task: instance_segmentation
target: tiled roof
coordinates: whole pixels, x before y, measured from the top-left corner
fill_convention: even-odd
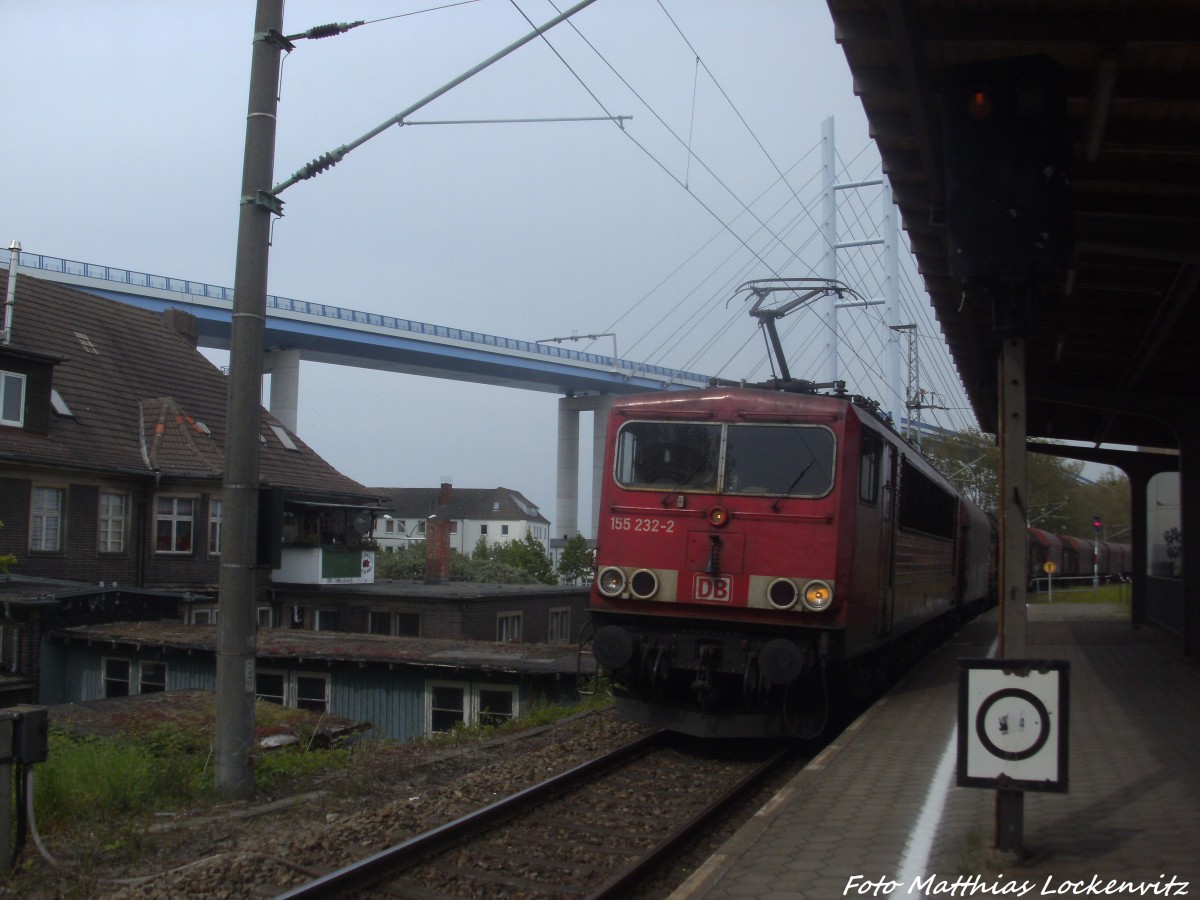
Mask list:
[[[170,323],[172,318],[189,320],[176,311],[168,316],[88,294],[20,273],[17,284],[10,349],[61,359],[53,371],[53,386],[71,408],[71,417],[51,412],[48,436],[9,427],[0,428],[0,459],[81,470],[96,470],[131,475],[219,478],[222,471],[226,427],[227,377]],[[296,450],[286,449],[271,427],[283,425],[263,409],[260,475],[262,482],[309,495],[360,502],[374,496],[366,488],[338,472],[296,436],[291,436]],[[6,289],[8,272],[0,272],[0,290]]]
[[[577,651],[574,646],[538,644],[497,643],[282,629],[258,629],[255,655],[262,660],[284,660],[293,659],[360,662],[395,663],[455,668],[462,667],[509,672],[576,673]],[[216,626],[192,625],[164,622],[135,622],[84,626],[62,629],[54,634],[70,639],[119,644],[215,652]],[[584,657],[584,670],[590,673],[593,664],[590,655]]]
[[[490,520],[524,520],[549,524],[549,520],[540,513],[539,508],[518,491],[502,487],[481,489],[453,488],[448,514],[453,519]],[[390,513],[399,518],[423,519],[434,513],[438,505],[440,488],[371,487],[370,491],[384,498],[391,504]]]

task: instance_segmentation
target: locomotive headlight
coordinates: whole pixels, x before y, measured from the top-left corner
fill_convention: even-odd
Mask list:
[[[778,578],[771,582],[767,589],[767,598],[772,607],[783,610],[793,608],[799,598],[799,591],[797,586],[792,580],[785,578]]]
[[[607,567],[600,571],[597,581],[597,585],[601,593],[610,597],[616,597],[624,590],[626,583],[625,573],[618,567]]]
[[[635,598],[644,600],[652,597],[657,593],[659,585],[658,579],[654,572],[646,569],[642,569],[635,572],[630,579],[630,591]]]
[[[825,581],[815,580],[809,582],[804,588],[803,605],[808,609],[814,611],[822,611],[830,605],[832,598],[832,589]]]

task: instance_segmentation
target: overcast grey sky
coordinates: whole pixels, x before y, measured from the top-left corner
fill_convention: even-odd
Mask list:
[[[878,177],[878,161],[824,2],[817,0],[600,0],[547,35],[559,55],[537,40],[426,107],[412,121],[632,115],[623,129],[606,122],[486,125],[425,125],[388,129],[331,170],[283,192],[286,216],[275,224],[268,289],[276,294],[526,339],[616,331],[621,356],[730,377],[765,377],[753,320],[727,305],[731,285],[752,278],[809,275],[821,256],[810,206],[816,196],[822,119],[835,116],[839,158],[852,176]],[[27,251],[232,286],[254,2],[49,1],[0,5],[0,74],[7,89],[5,195],[0,207],[3,243],[18,238]],[[302,364],[299,434],[337,468],[367,485],[431,486],[447,475],[460,487],[512,486],[554,517],[555,396],[306,363]],[[275,172],[276,183],[322,153],[356,138],[531,30],[510,0],[481,1],[369,24],[338,38],[300,42],[283,64]],[[284,17],[288,34],[332,21],[381,20],[439,4],[393,0],[290,1]],[[850,389],[879,394],[855,365],[879,367],[862,323],[843,326]],[[818,378],[808,325],[791,334],[794,374]],[[953,380],[932,326],[922,343],[923,364]],[[545,1],[519,0],[520,9],[537,25],[557,14]],[[866,264],[847,260],[846,279],[870,296]],[[951,411],[934,418],[954,428],[973,421],[968,413]],[[849,237],[862,210],[850,205],[838,214]],[[855,201],[875,213],[876,192]]]

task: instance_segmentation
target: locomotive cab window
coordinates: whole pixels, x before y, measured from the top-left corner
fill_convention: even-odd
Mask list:
[[[878,434],[864,427],[861,438],[860,451],[859,500],[869,504],[875,504],[878,498],[880,482],[880,461],[882,454],[883,440]]]
[[[712,491],[716,489],[720,450],[721,426],[714,424],[639,421],[626,423],[618,436],[615,479],[623,486],[642,489]]]
[[[721,492],[745,495],[813,497],[825,496],[833,486],[834,464],[834,435],[828,428],[821,426],[799,425],[742,425],[729,425]]]
[[[828,493],[833,486],[835,437],[828,427],[809,425],[735,424],[659,422],[630,422],[621,427],[616,446],[615,477],[620,486],[633,489],[700,492],[777,497],[820,497]]]

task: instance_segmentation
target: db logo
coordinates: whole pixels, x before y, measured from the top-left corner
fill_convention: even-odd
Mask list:
[[[716,577],[705,574],[697,574],[695,578],[694,591],[694,599],[700,601],[730,603],[732,598],[732,576],[720,576]]]

